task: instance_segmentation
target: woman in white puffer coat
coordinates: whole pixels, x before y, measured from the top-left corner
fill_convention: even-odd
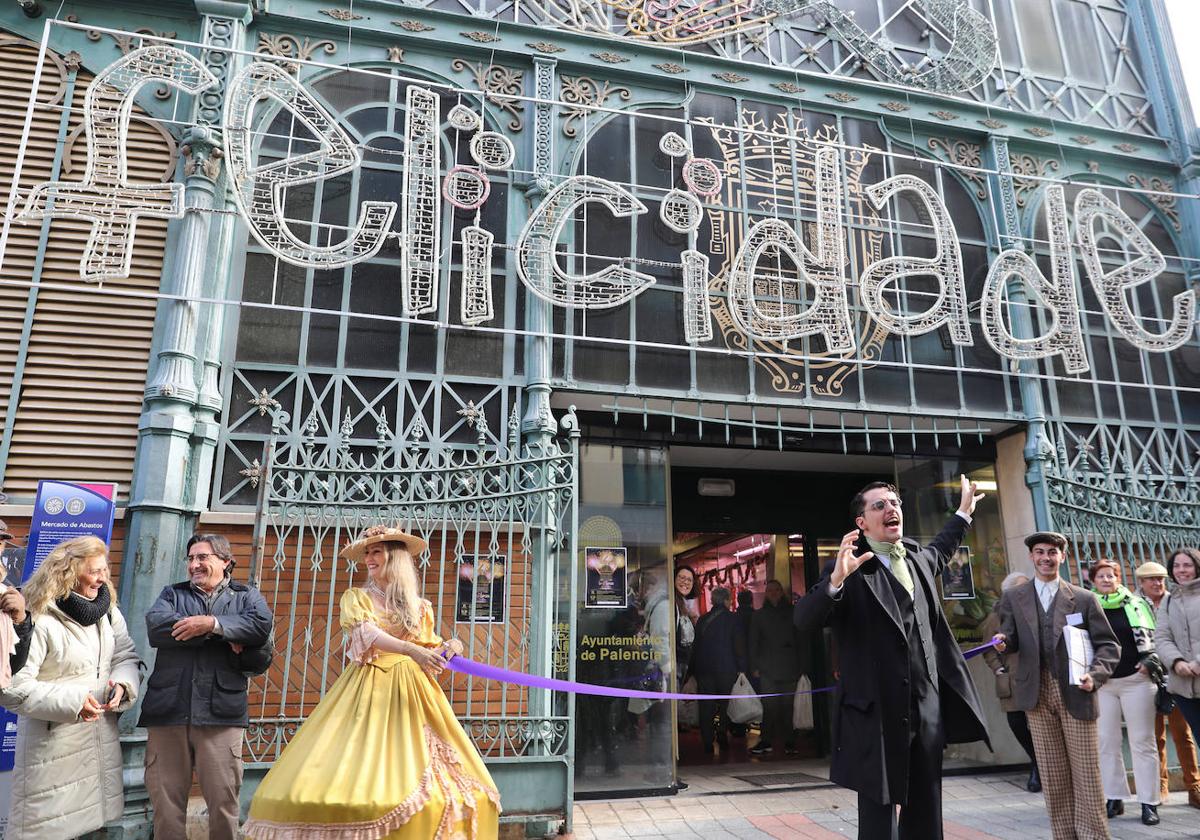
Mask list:
[[[119,714],[134,703],[139,683],[139,661],[108,577],[107,548],[100,539],[85,536],[60,543],[45,559],[23,589],[34,623],[28,659],[0,698],[4,706],[20,715],[7,840],[63,840],[91,832],[120,817],[123,810],[122,758],[117,725]]]

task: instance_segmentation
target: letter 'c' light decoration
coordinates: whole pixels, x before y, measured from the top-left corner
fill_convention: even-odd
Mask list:
[[[575,210],[590,202],[602,203],[616,218],[628,218],[647,212],[645,205],[624,188],[614,183],[591,176],[572,176],[553,189],[531,215],[517,242],[517,274],[533,293],[550,303],[576,309],[606,309],[622,304],[655,282],[653,277],[622,266],[608,265],[592,274],[575,274],[564,271],[557,261],[555,247],[564,227],[572,218]]]
[[[257,242],[284,261],[307,268],[332,269],[355,264],[376,254],[382,246],[397,208],[394,202],[362,201],[358,225],[338,245],[314,246],[293,235],[283,214],[285,189],[349,173],[361,165],[361,156],[351,139],[337,123],[285,70],[265,62],[253,62],[241,70],[231,82],[225,113],[225,151],[237,203]],[[268,100],[289,111],[316,139],[318,149],[289,157],[252,167],[254,134],[251,123],[256,104]]]

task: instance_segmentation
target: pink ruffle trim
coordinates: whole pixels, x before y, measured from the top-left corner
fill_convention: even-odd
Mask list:
[[[393,810],[375,820],[336,824],[320,823],[286,823],[250,818],[242,828],[246,836],[258,840],[378,840],[402,827],[428,805],[435,786],[442,793],[446,806],[432,840],[473,840],[478,830],[477,796],[482,794],[500,810],[499,791],[464,772],[461,761],[454,748],[437,736],[427,725],[423,733],[430,753],[430,765],[425,771],[416,790]],[[452,827],[469,819],[468,833],[451,836]]]

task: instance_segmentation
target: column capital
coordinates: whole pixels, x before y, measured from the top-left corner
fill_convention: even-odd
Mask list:
[[[189,186],[193,186],[191,180],[196,177],[200,177],[214,185],[221,173],[224,154],[219,132],[205,125],[194,125],[185,133],[180,148],[180,153],[185,161],[184,172],[189,181]]]

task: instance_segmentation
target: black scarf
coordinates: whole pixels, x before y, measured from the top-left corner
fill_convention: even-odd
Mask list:
[[[89,627],[100,621],[110,610],[110,594],[107,586],[102,586],[95,600],[88,600],[73,591],[65,598],[57,599],[55,603],[66,615],[82,626]]]

